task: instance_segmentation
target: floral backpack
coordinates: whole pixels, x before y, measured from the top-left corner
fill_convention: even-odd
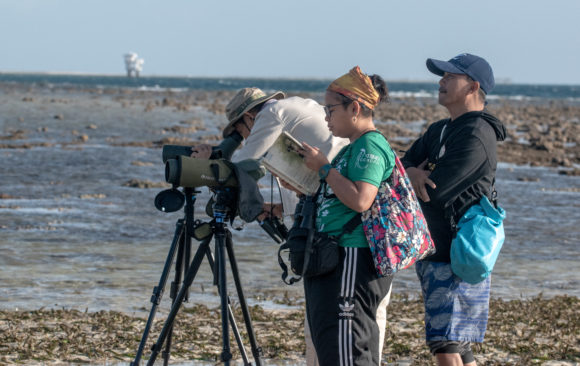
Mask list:
[[[381,277],[387,276],[409,267],[417,261],[435,253],[435,248],[424,216],[414,191],[402,163],[395,153],[395,166],[390,177],[381,183],[376,197],[370,209],[362,212],[361,217],[363,227],[374,261],[377,274]]]

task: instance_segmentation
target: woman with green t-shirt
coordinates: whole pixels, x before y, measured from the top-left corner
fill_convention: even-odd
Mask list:
[[[358,225],[351,233],[344,232],[344,228],[353,217],[370,208],[377,194],[380,184],[391,175],[395,162],[394,153],[385,138],[377,132],[373,120],[373,110],[380,102],[388,99],[388,89],[383,79],[377,75],[367,76],[357,67],[330,84],[325,95],[325,108],[328,127],[334,136],[348,138],[351,143],[343,148],[331,162],[315,147],[304,144],[303,156],[307,167],[318,172],[323,183],[317,199],[316,230],[339,237],[339,263],[336,269],[328,274],[304,279],[307,314],[313,340],[320,365],[379,365],[382,343],[380,327],[377,323],[377,312],[383,311],[388,298],[392,280],[391,276],[378,278],[362,225]]]

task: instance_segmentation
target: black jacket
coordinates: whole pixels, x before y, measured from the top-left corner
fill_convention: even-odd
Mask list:
[[[449,262],[450,245],[453,235],[451,224],[451,217],[457,222],[467,209],[477,202],[485,195],[491,198],[491,188],[497,165],[497,141],[503,141],[506,135],[505,127],[497,118],[483,111],[476,111],[463,114],[453,121],[445,119],[432,124],[424,134],[407,151],[402,160],[405,167],[416,167],[427,158],[431,172],[430,178],[436,185],[436,189],[426,187],[431,202],[420,202],[437,249],[437,253],[427,259],[432,261]]]

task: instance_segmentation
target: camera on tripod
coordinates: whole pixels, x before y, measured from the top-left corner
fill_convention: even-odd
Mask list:
[[[166,181],[176,186],[196,188],[195,187],[207,186],[213,189],[228,189],[238,191],[238,201],[234,197],[228,202],[232,205],[238,204],[237,211],[243,220],[249,222],[254,220],[262,211],[263,202],[256,183],[266,172],[257,160],[249,159],[236,163],[232,163],[222,159],[213,160],[192,158],[187,156],[179,156],[175,159],[166,160],[165,175]],[[265,218],[259,222],[263,230],[274,240],[279,244],[286,239],[288,231],[285,225],[278,217],[272,215]],[[211,205],[205,209],[208,215],[212,216]],[[246,214],[249,210],[253,214]]]
[[[185,202],[185,196],[176,188],[180,187],[193,189],[205,186],[222,189],[239,191],[239,176],[243,174],[252,176],[257,181],[266,173],[258,162],[244,161],[237,167],[229,161],[235,150],[244,138],[235,130],[217,146],[212,147],[211,159],[201,159],[190,157],[192,150],[192,146],[172,145],[163,145],[162,160],[165,165],[165,178],[167,182],[172,184],[173,188],[159,193],[154,200],[156,208],[164,212],[173,212],[182,208]],[[231,203],[235,204],[237,200],[233,199]]]
[[[235,164],[228,161],[241,140],[239,134],[233,133],[211,152],[213,159],[201,159],[190,157],[192,150],[190,146],[167,145],[163,147],[162,159],[165,165],[165,179],[173,187],[159,193],[155,198],[155,207],[164,212],[174,212],[185,206],[185,217],[178,220],[174,236],[158,286],[154,287],[150,314],[132,366],[138,366],[166,283],[172,264],[175,258],[175,280],[171,286],[172,307],[155,345],[151,348],[152,352],[147,364],[152,366],[165,343],[164,364],[168,363],[173,323],[182,303],[188,299],[189,289],[205,256],[208,260],[220,295],[221,309],[223,350],[220,358],[227,366],[231,357],[228,324],[231,318],[233,331],[246,365],[248,361],[234,318],[227,292],[226,275],[226,260],[229,258],[241,308],[256,364],[260,365],[261,350],[257,345],[251,324],[250,315],[243,294],[234,255],[232,237],[227,227],[227,221],[232,220],[238,215],[245,221],[252,221],[262,212],[263,200],[256,183],[265,173],[265,169],[256,161],[245,161]],[[206,209],[211,206],[211,221],[194,220],[194,209],[198,187],[209,187],[214,193]],[[191,261],[191,238],[199,239],[200,243]],[[211,240],[215,240],[215,248],[212,254],[210,247]]]
[[[228,219],[232,221],[237,216],[247,222],[253,221],[262,213],[264,201],[256,182],[265,175],[265,170],[258,160],[246,160],[234,163],[229,161],[242,139],[238,132],[233,132],[230,136],[226,137],[221,144],[213,148],[210,159],[191,158],[192,148],[188,146],[168,145],[163,146],[162,158],[165,165],[165,179],[173,187],[159,193],[155,198],[155,206],[162,212],[174,212],[185,206],[185,217],[178,220],[172,242],[158,286],[154,287],[151,299],[152,307],[134,360],[130,366],[138,366],[152,326],[175,255],[175,280],[171,285],[172,306],[156,342],[151,348],[152,352],[147,365],[152,366],[165,344],[163,353],[164,365],[168,364],[172,339],[173,324],[182,303],[188,299],[188,292],[204,258],[208,259],[220,296],[223,346],[220,360],[229,366],[232,356],[230,349],[229,325],[231,321],[233,332],[245,365],[250,364],[234,319],[227,290],[226,273],[226,260],[230,259],[230,266],[253,355],[257,366],[261,366],[262,349],[258,346],[251,323],[250,314],[243,292],[233,248],[232,236],[226,225]],[[194,207],[196,199],[197,189],[206,185],[214,194],[206,207],[206,212],[214,219],[209,222],[194,221]],[[261,227],[279,244],[286,239],[288,230],[279,219],[273,216],[260,222]],[[191,238],[199,240],[200,244],[192,260],[190,260]],[[215,249],[213,254],[210,247],[211,240],[215,240]],[[182,273],[184,279],[180,285]]]
[[[183,195],[175,187],[196,188],[206,186],[213,189],[236,191],[230,202],[232,212],[239,214],[242,219],[247,222],[253,221],[261,212],[263,201],[256,182],[265,175],[265,170],[258,160],[250,159],[234,163],[229,161],[242,139],[238,132],[234,131],[231,135],[224,139],[220,145],[213,147],[210,159],[191,158],[191,147],[176,145],[167,145],[163,147],[162,158],[165,165],[165,180],[173,185],[172,189],[162,192],[156,198],[155,206],[163,212],[172,212],[181,208],[184,201]],[[286,239],[288,231],[283,222],[275,216],[270,216],[260,221],[260,226],[276,243],[281,243]],[[211,203],[205,210],[212,217]]]

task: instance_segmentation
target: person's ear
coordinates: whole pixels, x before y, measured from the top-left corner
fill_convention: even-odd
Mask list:
[[[360,105],[358,101],[353,101],[351,104],[352,112],[354,117],[358,116],[361,110],[361,109]]]
[[[472,83],[470,91],[474,93],[477,93],[480,88],[480,83],[477,81],[473,81],[473,83]]]

